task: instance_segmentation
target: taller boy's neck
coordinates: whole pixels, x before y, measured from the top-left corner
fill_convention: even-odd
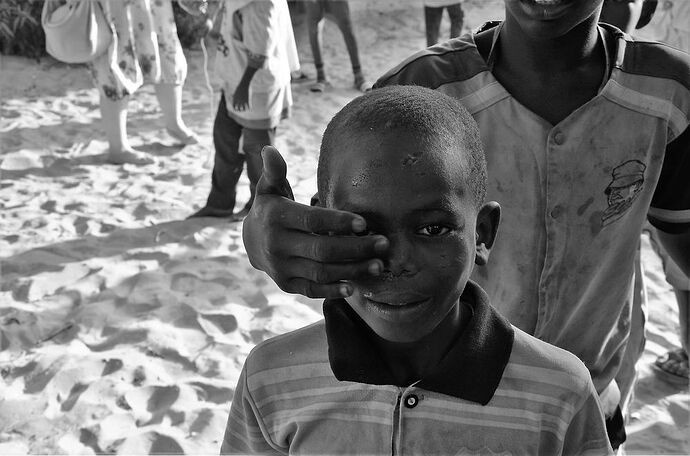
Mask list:
[[[546,73],[561,72],[576,69],[584,65],[597,55],[596,51],[599,38],[596,15],[587,19],[562,36],[554,38],[540,38],[527,35],[513,17],[508,14],[499,39],[500,53],[500,60],[511,60],[515,62],[520,62],[520,66],[533,72]]]

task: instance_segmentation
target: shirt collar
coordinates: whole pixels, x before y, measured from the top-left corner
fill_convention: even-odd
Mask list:
[[[515,333],[509,322],[490,306],[487,294],[476,284],[469,280],[460,299],[472,309],[471,319],[447,354],[432,371],[414,386],[485,405],[490,401],[499,384],[511,353]],[[324,300],[323,309],[327,335],[329,360],[333,373],[338,380],[379,385],[395,385],[393,377],[370,341],[371,331],[344,299]]]

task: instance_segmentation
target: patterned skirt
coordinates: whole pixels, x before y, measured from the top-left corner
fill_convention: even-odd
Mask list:
[[[157,83],[182,84],[186,78],[187,63],[178,38],[171,0],[98,0],[114,30],[113,41],[108,51],[93,61],[90,65],[95,85],[111,100],[117,100],[133,93],[144,83]]]

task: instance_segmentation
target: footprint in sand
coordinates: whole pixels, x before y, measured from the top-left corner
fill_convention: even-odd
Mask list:
[[[184,454],[185,452],[179,443],[173,437],[153,431],[127,438],[117,450],[117,454]]]
[[[180,388],[176,385],[169,386],[149,386],[136,389],[130,391],[125,394],[125,399],[130,406],[137,420],[138,427],[161,423],[163,419],[166,415],[170,416],[172,422],[182,422],[184,419],[184,412],[171,410],[171,406],[177,401],[180,395]]]
[[[83,392],[90,386],[86,384],[76,383],[72,388],[66,400],[62,403],[60,408],[62,412],[67,412],[72,409]]]
[[[101,377],[109,375],[117,371],[123,367],[123,362],[119,359],[116,358],[112,359],[104,360],[105,365],[101,374]]]
[[[200,382],[193,382],[189,384],[195,388],[199,401],[211,402],[217,404],[228,404],[231,400],[234,394],[234,390],[230,388],[222,387]]]

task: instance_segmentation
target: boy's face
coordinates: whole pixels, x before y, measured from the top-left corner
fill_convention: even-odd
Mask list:
[[[476,246],[475,226],[477,215],[474,199],[465,179],[466,160],[464,152],[424,142],[403,131],[394,131],[381,135],[366,133],[357,134],[355,140],[332,151],[331,175],[331,192],[326,199],[326,206],[357,213],[365,217],[369,231],[388,237],[390,244],[389,256],[384,259],[384,270],[379,276],[366,278],[353,282],[355,292],[346,301],[379,337],[392,342],[414,342],[429,334],[445,319],[454,319],[461,294],[473,268]]]
[[[576,26],[594,14],[602,4],[604,0],[505,0],[507,16],[511,16],[525,33],[536,38],[553,39],[564,35]]]

